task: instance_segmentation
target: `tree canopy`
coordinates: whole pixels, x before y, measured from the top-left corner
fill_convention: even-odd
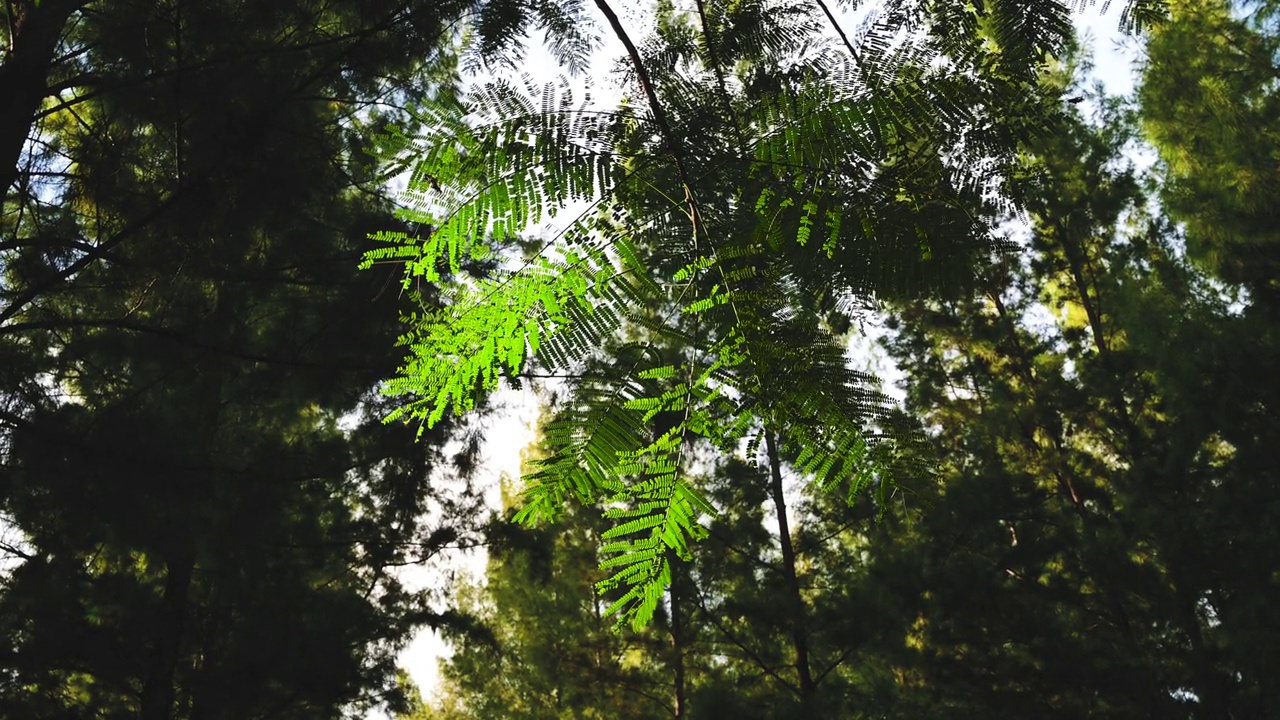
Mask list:
[[[1280,714],[1276,559],[1277,342],[1274,103],[1277,33],[1273,3],[1132,2],[1116,19],[1145,43],[1136,96],[1116,99],[1086,85],[1088,61],[1072,38],[1069,6],[1041,0],[957,4],[891,0],[873,8],[811,0],[659,1],[643,16],[604,0],[293,2],[12,0],[0,39],[0,713],[3,717],[184,719],[395,715],[418,718],[1268,717]],[[466,416],[487,412],[495,388],[545,381],[552,394],[526,472],[489,517],[475,479],[483,433]],[[422,697],[395,664],[411,633],[436,627],[455,648],[440,685]],[[483,578],[413,590],[397,570],[482,544],[490,551]],[[618,41],[621,104],[599,107],[580,90],[597,31]],[[887,328],[879,348],[905,375],[901,404],[847,350],[870,318]],[[546,84],[502,74],[521,67],[529,32],[543,33],[566,78]],[[542,219],[583,209],[556,235],[538,232]],[[396,212],[391,188],[404,172],[409,206]],[[499,71],[464,93],[461,73]]]
[[[1053,131],[1062,118],[1058,96],[1038,91],[1041,59],[1059,54],[1071,37],[1067,7],[1053,2],[958,8],[894,2],[867,17],[864,31],[851,39],[830,7],[820,2],[758,2],[682,8],[659,2],[652,32],[637,41],[607,2],[596,3],[603,22],[627,50],[621,67],[636,93],[613,112],[580,105],[566,86],[525,87],[501,80],[485,85],[460,105],[451,101],[422,104],[423,133],[392,132],[378,139],[399,167],[413,168],[409,189],[417,232],[380,232],[388,247],[368,254],[366,264],[404,262],[406,294],[442,292],[442,305],[405,314],[407,360],[386,390],[406,399],[392,415],[431,428],[449,413],[465,413],[504,377],[518,379],[525,371],[579,377],[547,434],[554,449],[530,477],[519,520],[552,520],[568,499],[609,505],[605,565],[616,569],[600,586],[628,588],[609,610],[642,625],[671,579],[670,556],[687,557],[689,543],[705,535],[697,521],[715,510],[684,477],[696,442],[728,452],[743,443],[750,454],[769,444],[823,488],[888,489],[889,482],[872,449],[891,456],[890,437],[869,428],[884,405],[859,374],[850,372],[832,329],[858,304],[968,292],[998,246],[991,223],[1008,196],[1003,187],[1022,141]],[[504,256],[490,241],[519,238],[549,213],[582,199],[595,203],[555,238],[537,239],[525,258]],[[456,279],[462,259],[491,259],[504,265],[487,280]],[[612,357],[604,380],[591,360]],[[658,342],[676,348],[673,357],[654,350]]]
[[[896,481],[887,495],[853,504],[811,485],[788,512],[778,504],[768,450],[754,468],[729,452],[709,456],[687,476],[719,512],[704,526],[708,536],[679,564],[649,626],[624,633],[587,677],[558,667],[595,641],[563,644],[552,662],[527,613],[542,613],[552,587],[581,586],[600,576],[587,559],[561,551],[611,527],[591,512],[568,511],[553,524],[554,550],[507,549],[487,569],[488,588],[471,597],[495,635],[485,643],[459,636],[441,688],[421,703],[417,717],[530,717],[494,705],[482,658],[503,657],[503,682],[514,685],[551,671],[555,689],[523,685],[525,702],[562,702],[561,716],[610,717],[613,693],[646,691],[666,700],[629,704],[644,717],[1269,717],[1280,705],[1273,690],[1275,625],[1264,609],[1276,594],[1275,517],[1275,324],[1259,283],[1195,249],[1197,224],[1177,218],[1229,215],[1262,242],[1270,229],[1260,217],[1236,213],[1248,186],[1225,187],[1203,195],[1176,194],[1188,178],[1177,158],[1229,149],[1190,141],[1188,148],[1150,134],[1170,107],[1145,83],[1136,99],[1112,98],[1080,84],[1088,63],[1073,50],[1041,78],[1046,93],[1058,100],[1055,131],[1024,138],[1002,189],[1027,222],[1021,227],[999,222],[1018,251],[995,254],[964,292],[884,302],[889,332],[882,346],[905,375],[903,407],[881,411],[877,425],[913,427],[880,462]],[[580,637],[593,638],[606,624],[582,603],[556,612],[588,625]],[[1178,22],[1153,30],[1145,74],[1177,66],[1154,39]],[[1132,158],[1148,139],[1158,140],[1156,166],[1144,171]],[[1252,129],[1242,120],[1228,132],[1265,137],[1271,127],[1258,116]],[[777,453],[784,474],[797,472],[785,453]],[[1169,194],[1186,205],[1166,210]],[[1064,92],[1089,103],[1062,103]]]

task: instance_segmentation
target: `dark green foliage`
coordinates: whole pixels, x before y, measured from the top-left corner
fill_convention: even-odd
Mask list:
[[[430,594],[409,592],[391,571],[469,541],[477,499],[451,495],[431,481],[464,474],[474,464],[475,444],[467,438],[452,459],[441,447],[455,433],[443,425],[417,446],[407,429],[378,422],[390,409],[373,388],[396,367],[385,351],[395,341],[398,298],[381,276],[356,271],[369,234],[392,215],[363,144],[369,124],[408,119],[394,107],[452,77],[449,28],[470,4],[377,2],[230,3],[183,0],[179,2],[13,3],[0,84],[15,81],[24,35],[62,6],[72,13],[56,30],[58,54],[35,76],[42,100],[16,126],[21,153],[4,158],[4,204],[0,222],[0,511],[5,563],[0,580],[0,716],[9,718],[335,718],[400,700],[394,681],[395,656],[414,628],[446,622]]]
[[[1274,364],[1274,331],[1258,318],[1235,311],[1219,285],[1189,265],[1176,251],[1182,239],[1171,222],[1147,210],[1145,185],[1117,155],[1133,132],[1130,118],[1111,100],[1097,130],[1078,123],[1057,139],[1031,146],[1019,191],[1034,220],[1027,264],[1005,266],[984,297],[956,303],[913,306],[902,313],[892,351],[912,380],[908,404],[936,434],[938,478],[921,478],[913,495],[915,526],[883,547],[886,568],[916,600],[918,618],[909,637],[919,653],[909,667],[932,705],[925,717],[973,717],[998,712],[1040,717],[1265,717],[1277,712],[1272,688],[1274,625],[1254,615],[1257,603],[1274,592],[1275,565],[1269,529],[1276,507],[1273,470],[1255,461],[1274,440],[1273,380],[1244,369]],[[1037,304],[1053,311],[1053,322],[1032,322]],[[1239,404],[1253,408],[1244,414],[1226,410]]]

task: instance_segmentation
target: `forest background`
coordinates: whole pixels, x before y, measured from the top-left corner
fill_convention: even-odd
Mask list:
[[[0,169],[4,182],[0,332],[2,574],[0,613],[0,716],[25,718],[420,717],[1267,717],[1276,715],[1275,540],[1277,169],[1275,7],[1196,2],[1126,8],[1148,58],[1131,103],[1080,84],[1085,68],[1060,4],[892,4],[863,37],[836,42],[814,3],[661,4],[630,53],[636,97],[617,124],[579,123],[560,91],[508,86],[468,100],[494,122],[469,130],[455,100],[458,67],[505,60],[526,31],[548,32],[557,59],[581,62],[587,6],[572,3],[114,2],[7,2],[0,84]],[[548,416],[529,491],[491,519],[475,479],[483,428],[444,410],[481,410],[499,374],[523,381],[573,368]],[[888,354],[909,380],[901,408],[848,368],[843,347],[860,313],[886,316]],[[571,255],[531,263],[530,207],[563,205],[605,189],[610,211],[562,239]],[[468,325],[435,320],[489,299],[474,288],[540,288],[517,327],[488,323],[507,355],[466,346]],[[422,627],[440,628],[456,647],[439,690],[424,701],[395,665],[406,641]],[[407,589],[396,570],[486,545],[486,583]],[[394,218],[387,177],[409,167],[415,211]],[[507,194],[481,209],[463,191],[480,181]],[[1131,162],[1145,142],[1159,160],[1149,169]],[[547,148],[579,151],[580,165],[556,161]],[[692,182],[693,158],[722,174]],[[460,57],[453,51],[468,26],[477,42]],[[407,407],[412,425],[382,423]],[[576,286],[584,262],[603,271]],[[441,381],[437,367],[475,373]],[[522,507],[532,527],[507,522]]]

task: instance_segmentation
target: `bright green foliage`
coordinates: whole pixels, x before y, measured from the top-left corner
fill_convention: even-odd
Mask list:
[[[1157,185],[1134,171],[1120,153],[1136,136],[1133,115],[1119,102],[1099,100],[1098,128],[1074,118],[1059,135],[1028,146],[1013,187],[1033,221],[1025,254],[993,270],[973,297],[904,304],[896,310],[890,352],[910,377],[906,418],[925,432],[885,461],[900,481],[884,505],[848,505],[816,489],[792,510],[792,564],[785,560],[768,470],[730,461],[694,481],[719,510],[689,562],[673,566],[673,583],[650,627],[619,640],[640,643],[679,626],[679,651],[645,665],[661,698],[685,697],[678,716],[690,718],[1271,717],[1280,705],[1274,686],[1280,630],[1269,608],[1276,591],[1276,412],[1280,388],[1272,371],[1280,351],[1274,318],[1232,305],[1220,284],[1179,255],[1180,231],[1147,204]],[[566,685],[529,690],[522,698],[565,698],[562,715],[609,716],[602,684],[561,670]],[[440,699],[458,718],[485,717],[487,687],[449,682]],[[512,640],[504,676],[528,681],[549,671],[523,640]],[[535,627],[548,596],[530,593],[490,622]],[[447,673],[459,680],[484,667],[484,647],[463,640]],[[553,559],[551,571],[593,578],[589,554],[570,563]],[[488,579],[500,586],[521,575],[493,566]],[[562,524],[557,542],[581,543],[582,535]],[[798,642],[809,668],[810,688],[802,689]],[[585,604],[569,614],[598,624]],[[564,519],[574,527],[590,518],[573,513]]]
[[[902,3],[874,19],[858,45],[821,36],[831,17],[820,4],[759,1],[715,4],[688,15],[660,2],[656,34],[637,49],[604,1],[596,3],[627,50],[645,102],[602,113],[576,104],[568,90],[552,85],[538,91],[497,81],[458,106],[440,102],[419,109],[429,130],[418,137],[392,132],[379,139],[395,167],[412,167],[409,217],[422,228],[419,236],[375,235],[390,245],[365,258],[403,262],[411,295],[418,280],[440,281],[445,306],[405,315],[407,361],[385,390],[408,399],[392,417],[433,426],[449,412],[464,412],[504,377],[518,377],[531,366],[554,375],[576,374],[635,327],[648,339],[612,358],[609,381],[574,383],[564,411],[547,431],[554,450],[528,483],[522,521],[551,520],[569,498],[606,505],[617,523],[606,564],[618,572],[604,585],[630,588],[616,606],[622,620],[647,621],[670,577],[669,555],[683,555],[711,507],[681,478],[694,437],[727,451],[777,432],[785,456],[822,487],[846,486],[851,497],[877,477],[868,457],[867,422],[882,409],[819,320],[858,300],[963,292],[996,245],[982,211],[994,199],[1019,138],[1045,133],[1055,121],[1035,88],[1038,62],[1066,42],[1066,8],[1052,2],[956,9]],[[457,277],[462,257],[489,258],[489,242],[534,233],[541,218],[588,198],[596,203],[561,235],[538,243],[530,258],[497,257],[502,268],[490,283]],[[656,362],[651,342],[678,348],[679,360]],[[954,20],[966,23],[971,32],[948,32]]]
[[[1271,609],[1277,593],[1277,469],[1280,333],[1263,297],[1234,302],[1241,285],[1211,275],[1181,252],[1185,233],[1151,201],[1170,180],[1168,163],[1140,174],[1124,155],[1140,138],[1136,109],[1086,92],[1099,113],[1089,122],[1064,105],[1043,107],[1059,114],[1059,132],[1027,142],[1008,189],[1030,220],[1022,254],[998,258],[971,295],[897,304],[888,349],[909,378],[906,411],[880,421],[918,426],[920,433],[882,460],[898,481],[880,500],[851,507],[814,487],[792,513],[778,513],[769,469],[731,460],[692,480],[718,510],[689,562],[672,565],[672,586],[636,642],[666,631],[681,662],[650,665],[667,696],[686,698],[671,714],[685,718],[1259,717],[1280,714],[1274,678],[1280,670],[1280,628]],[[482,717],[483,687],[445,687],[456,718]],[[654,359],[647,398],[679,384],[683,374],[665,352]],[[560,712],[607,716],[611,707],[575,692]],[[450,672],[479,666],[478,646],[463,641]],[[780,515],[792,518],[790,564],[778,528]],[[521,613],[536,613],[546,599],[531,593]],[[546,669],[532,664],[509,673],[536,676]],[[1047,87],[1062,87],[1064,72],[1044,79]],[[590,574],[586,558],[570,569],[563,572]],[[655,429],[670,427],[671,416],[658,414]],[[574,512],[566,522],[594,520]]]

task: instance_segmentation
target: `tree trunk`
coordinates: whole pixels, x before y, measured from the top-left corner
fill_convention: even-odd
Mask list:
[[[810,666],[806,614],[796,568],[796,558],[790,531],[784,495],[779,453],[773,433],[766,430],[765,439],[771,477],[771,493],[776,512],[783,563],[782,570],[787,587],[787,608],[789,615],[795,666],[799,676],[799,690],[802,707],[806,712],[810,710],[815,692],[815,686]]]
[[[6,194],[18,177],[18,165],[22,150],[29,136],[33,119],[47,93],[48,76],[56,55],[58,43],[69,18],[84,4],[85,0],[18,0],[13,6],[8,51],[4,62],[0,66],[0,141],[0,189]]]
[[[674,564],[679,559],[671,556],[668,561],[672,563],[672,581],[669,592],[671,618],[670,631],[672,643],[674,670],[674,709],[673,716],[678,719],[685,717],[686,699],[686,676],[684,660],[685,644],[681,612],[680,594],[682,574],[677,570]]]
[[[167,561],[167,576],[160,611],[156,620],[155,641],[147,659],[141,698],[140,720],[171,720],[174,714],[176,670],[180,657],[195,557],[187,551]]]

